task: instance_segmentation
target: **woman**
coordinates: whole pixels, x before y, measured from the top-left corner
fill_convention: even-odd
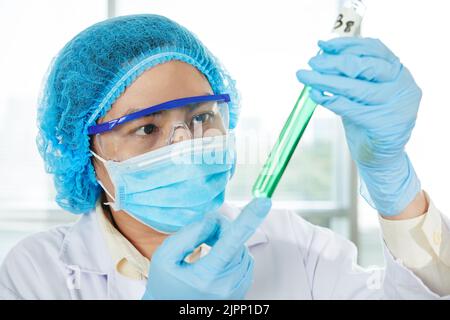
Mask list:
[[[238,97],[233,81],[216,59],[191,32],[165,17],[154,15],[132,15],[107,20],[94,25],[80,33],[65,46],[51,64],[40,103],[38,146],[48,171],[54,175],[58,204],[67,211],[83,215],[77,223],[34,235],[20,242],[5,259],[0,272],[0,297],[8,299],[237,299],[281,298],[292,299],[335,298],[436,298],[449,294],[448,220],[429,201],[404,150],[415,122],[421,94],[410,73],[382,43],[373,39],[337,39],[318,43],[323,52],[309,61],[313,71],[300,70],[297,74],[299,80],[312,87],[312,99],[342,117],[350,150],[363,180],[362,194],[379,212],[386,248],[386,270],[366,270],[355,265],[356,251],[353,244],[328,230],[310,224],[290,212],[270,214],[270,199],[256,198],[241,210],[224,203],[225,188],[234,171],[235,159],[233,133],[238,117]],[[435,232],[440,232],[440,242],[429,242]],[[423,239],[411,236],[412,229],[422,233]]]

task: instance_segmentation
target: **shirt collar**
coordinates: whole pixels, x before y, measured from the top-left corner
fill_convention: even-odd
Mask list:
[[[147,276],[149,265],[149,260],[140,253],[127,238],[118,231],[107,217],[100,202],[98,202],[96,206],[96,213],[100,227],[108,248],[113,260],[115,269],[122,274],[123,268],[130,269],[126,266],[131,263],[132,269],[133,278],[141,278]]]

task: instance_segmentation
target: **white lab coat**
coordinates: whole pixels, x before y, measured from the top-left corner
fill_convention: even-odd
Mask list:
[[[293,213],[286,211],[271,212],[247,244],[255,260],[254,282],[247,295],[248,299],[417,299],[430,299],[439,297],[426,287],[419,278],[392,257],[385,247],[386,269],[372,270],[365,270],[355,264],[357,250],[351,242],[327,229],[312,225]],[[146,282],[142,280],[130,280],[117,273],[102,234],[97,215],[93,212],[82,216],[78,222],[70,226],[64,226],[30,236],[14,247],[6,258],[0,270],[0,299],[140,299],[144,292]],[[222,210],[223,214],[234,219],[240,210],[225,204]]]

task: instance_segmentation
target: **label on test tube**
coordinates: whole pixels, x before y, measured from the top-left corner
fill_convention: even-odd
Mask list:
[[[361,1],[357,0],[349,0],[344,2],[342,6],[339,8],[338,15],[333,28],[333,33],[341,37],[356,36],[360,34],[360,30],[363,16],[365,8]]]

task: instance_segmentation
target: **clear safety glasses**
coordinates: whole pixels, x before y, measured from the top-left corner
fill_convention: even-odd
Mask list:
[[[94,137],[102,157],[112,160],[121,161],[152,151],[171,144],[189,139],[226,135],[229,127],[229,110],[228,105],[230,98],[228,94],[209,95],[188,97],[169,101],[142,109],[133,113],[128,114],[116,119],[94,125],[88,127],[88,134]]]

